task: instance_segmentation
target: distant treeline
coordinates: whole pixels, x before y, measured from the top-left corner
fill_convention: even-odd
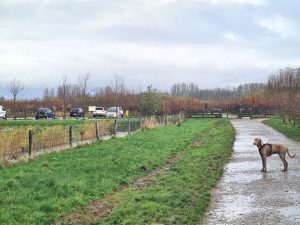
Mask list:
[[[203,110],[206,102],[209,108],[219,107],[232,112],[236,112],[239,107],[248,107],[261,108],[269,113],[283,115],[287,115],[291,118],[300,119],[300,69],[285,68],[269,76],[267,83],[252,83],[242,84],[234,88],[228,88],[202,89],[195,83],[177,83],[172,86],[169,93],[160,93],[156,89],[149,86],[147,90],[139,92],[127,89],[123,78],[118,76],[113,77],[112,81],[104,87],[91,90],[90,85],[89,74],[84,75],[79,77],[78,83],[69,83],[67,77],[63,77],[61,84],[55,88],[45,88],[42,99],[21,100],[17,96],[21,96],[18,91],[16,98],[12,99],[8,99],[0,98],[0,105],[4,105],[10,112],[14,111],[22,115],[32,113],[40,107],[50,107],[59,112],[66,112],[73,107],[81,107],[86,110],[91,105],[107,107],[114,106],[119,106],[129,110],[131,114],[138,115],[143,112],[149,112],[148,105],[156,105],[158,109],[153,111],[163,114],[174,114],[182,111],[191,114]]]
[[[198,85],[195,83],[177,83],[172,86],[170,93],[175,96],[185,96],[192,97],[197,99],[208,100],[215,99],[213,100],[233,99],[245,96],[251,94],[260,92],[264,90],[266,86],[266,84],[260,83],[248,83],[239,85],[237,88],[227,89],[223,88],[205,89],[200,89]]]

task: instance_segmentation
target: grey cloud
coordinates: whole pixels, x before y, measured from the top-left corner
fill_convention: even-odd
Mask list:
[[[93,85],[97,87],[103,86],[116,73],[124,77],[130,87],[145,87],[152,84],[162,90],[168,90],[173,82],[190,81],[198,82],[201,87],[230,86],[243,82],[264,82],[269,74],[286,65],[297,66],[300,59],[299,34],[288,36],[280,36],[261,25],[261,21],[271,20],[276,15],[280,15],[295,26],[300,27],[299,13],[300,3],[290,0],[283,2],[279,0],[273,1],[248,1],[243,5],[240,0],[223,1],[217,0],[161,1],[134,0],[124,1],[93,0],[79,1],[63,0],[59,1],[39,0],[16,0],[0,1],[0,73],[1,79],[0,86],[4,87],[8,80],[13,76],[23,80],[28,88],[38,88],[42,89],[48,86],[56,87],[63,74],[69,74],[71,82],[76,82],[78,75],[89,71],[92,75]],[[2,87],[1,95],[6,92]]]

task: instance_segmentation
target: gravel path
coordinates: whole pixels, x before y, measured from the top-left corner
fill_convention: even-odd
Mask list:
[[[230,162],[226,167],[223,177],[214,191],[211,206],[203,223],[208,225],[227,224],[247,224],[252,225],[259,224],[263,225],[284,224],[300,224],[300,144],[286,137],[272,128],[265,125],[259,120],[242,119],[231,121],[236,130],[236,140],[234,146],[234,153]],[[255,137],[260,137],[264,142],[275,143],[281,143],[288,146],[291,154],[297,153],[295,158],[286,157],[289,164],[289,168],[288,172],[281,172],[283,165],[278,155],[273,155],[267,159],[267,173],[261,173],[261,159],[257,147],[252,144]]]

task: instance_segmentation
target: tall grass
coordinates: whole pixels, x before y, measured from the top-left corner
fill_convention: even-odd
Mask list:
[[[29,130],[32,128],[28,127],[23,127],[25,128],[15,129],[10,129],[0,130],[0,159],[4,159],[8,157],[10,158],[14,158],[18,157],[18,155],[27,151],[28,151],[28,136]]]
[[[68,144],[69,140],[69,131],[67,126],[52,126],[48,127],[42,127],[36,128],[34,129],[33,138],[33,149],[36,150],[47,148],[55,147],[56,146]]]
[[[60,121],[61,123],[53,121],[46,121],[35,123],[27,122],[23,123],[20,121],[17,122],[21,123],[17,126],[18,123],[10,121],[9,122],[13,124],[11,127],[6,126],[2,126],[0,130],[0,158],[3,160],[17,159],[21,154],[28,152],[29,146],[29,130],[33,130],[33,151],[38,150],[55,147],[56,146],[65,145],[69,143],[69,126],[72,125],[73,129],[73,139],[75,142],[79,141],[83,141],[96,138],[96,134],[95,121],[83,120],[79,122],[75,120],[73,125],[69,122]],[[112,133],[114,124],[114,120],[100,120],[96,122],[98,122],[100,135],[108,135]]]

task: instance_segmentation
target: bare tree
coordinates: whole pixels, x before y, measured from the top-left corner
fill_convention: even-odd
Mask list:
[[[21,93],[23,91],[24,87],[23,83],[20,80],[14,79],[13,80],[9,82],[9,86],[8,88],[10,93],[12,94],[13,98],[13,109],[14,119],[16,119],[16,103],[17,99]]]
[[[90,74],[88,73],[87,73],[84,75],[79,76],[79,87],[82,100],[82,107],[83,107],[85,111],[86,109],[86,98],[89,92],[88,87],[89,82],[90,78]]]
[[[111,87],[114,94],[114,98],[115,104],[117,104],[118,94],[123,93],[124,93],[125,89],[124,80],[121,76],[115,75],[112,81]]]
[[[61,89],[61,93],[60,94],[63,101],[63,118],[66,119],[66,114],[67,104],[68,88],[69,86],[67,82],[68,78],[67,74],[66,76],[65,74],[62,78],[62,83],[60,89]]]
[[[45,90],[44,88],[43,95],[43,100],[54,100],[56,96],[55,93],[54,89],[52,87],[51,89],[47,88]]]

